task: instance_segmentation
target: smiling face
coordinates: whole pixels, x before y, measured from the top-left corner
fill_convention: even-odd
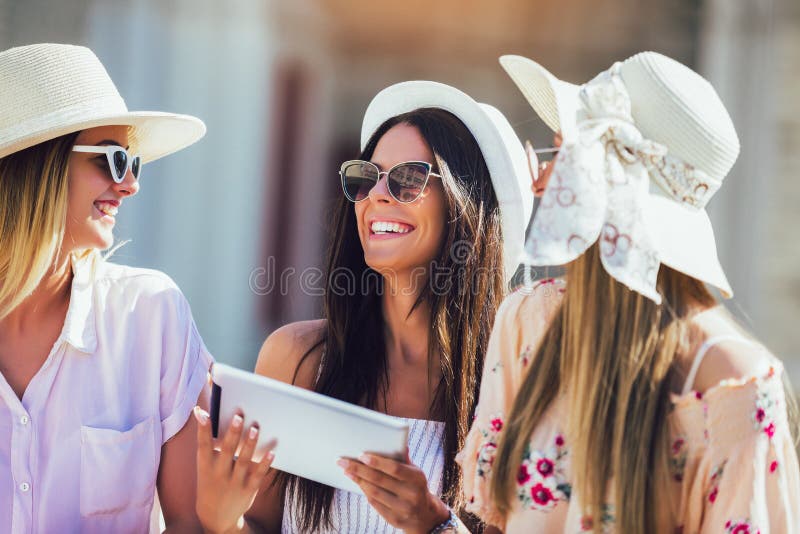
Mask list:
[[[354,205],[360,240],[364,251],[364,261],[372,268],[381,273],[393,272],[397,273],[411,271],[417,267],[427,268],[432,260],[437,257],[445,234],[447,206],[442,180],[431,175],[425,189],[417,200],[409,203],[400,203],[391,196],[387,187],[386,178],[383,174],[380,180],[372,189],[366,199]],[[435,164],[434,154],[416,127],[401,122],[388,130],[379,140],[370,160],[382,171],[386,171],[396,164],[409,161],[422,161]]]
[[[113,245],[113,230],[115,223],[115,216],[124,198],[134,195],[139,191],[139,185],[129,169],[122,183],[117,184],[113,181],[106,154],[72,152],[69,159],[68,172],[68,202],[64,243],[64,252],[68,252],[90,248],[105,249]],[[117,145],[128,149],[128,126],[105,126],[85,130],[78,135],[75,145],[89,145],[102,146]]]

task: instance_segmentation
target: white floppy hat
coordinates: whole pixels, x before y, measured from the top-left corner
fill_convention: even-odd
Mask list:
[[[203,137],[206,130],[202,120],[191,116],[159,112],[130,112],[102,64],[92,51],[85,47],[48,43],[11,48],[0,53],[0,158],[60,136],[94,127],[115,125],[130,126],[130,143],[132,150],[140,155],[143,162],[149,162],[187,147]]]
[[[499,205],[503,238],[503,250],[506,280],[510,280],[518,266],[524,243],[526,226],[532,211],[533,197],[530,191],[530,174],[524,149],[510,124],[500,111],[490,105],[477,102],[460,90],[441,83],[429,81],[407,81],[387,87],[375,96],[368,107],[363,120],[361,134],[361,145],[362,151],[372,135],[385,121],[395,116],[422,108],[438,108],[452,113],[467,127],[475,139],[485,160]]]
[[[730,117],[714,89],[705,79],[679,62],[654,52],[643,52],[613,66],[581,87],[561,81],[536,62],[520,56],[502,56],[500,62],[536,112],[552,130],[561,132],[566,146],[578,148],[578,156],[571,150],[562,150],[553,175],[562,165],[587,176],[584,184],[566,184],[570,177],[559,176],[554,189],[563,189],[560,199],[553,196],[562,206],[572,201],[575,188],[598,188],[603,181],[602,194],[609,200],[601,207],[586,193],[569,217],[573,221],[602,229],[595,239],[599,240],[606,270],[631,288],[660,302],[654,291],[658,265],[662,263],[715,287],[728,297],[733,293],[718,259],[712,226],[704,208],[733,165],[739,153],[739,141]],[[547,214],[537,233],[538,211],[526,247],[531,264],[542,264],[547,260],[572,261],[575,251],[592,244],[572,242],[561,248],[554,246],[556,234],[570,232],[574,238],[574,229],[559,230]],[[612,258],[616,248],[617,228],[608,224],[608,217],[615,217],[632,229],[627,240],[623,257]],[[608,174],[616,172],[632,182],[626,196],[620,196]],[[604,166],[604,179],[591,182],[592,167]],[[586,214],[588,204],[597,212],[606,208],[603,221]],[[618,274],[637,262],[639,272],[631,276]],[[587,147],[592,141],[597,143],[592,155]],[[639,175],[641,186],[634,184]]]

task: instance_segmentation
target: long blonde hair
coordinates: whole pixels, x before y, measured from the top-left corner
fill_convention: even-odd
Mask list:
[[[491,490],[495,506],[502,514],[509,514],[513,492],[507,481],[515,479],[532,432],[551,403],[561,394],[566,395],[570,411],[566,431],[571,443],[571,469],[574,479],[573,495],[577,494],[583,514],[598,517],[606,507],[608,496],[613,498],[616,532],[639,533],[656,531],[664,518],[656,517],[657,499],[667,497],[659,493],[668,475],[667,452],[668,429],[666,422],[670,407],[669,391],[676,355],[689,349],[690,311],[696,306],[711,307],[717,302],[701,282],[662,265],[657,284],[664,301],[661,306],[627,288],[609,276],[601,266],[598,245],[593,245],[585,254],[567,267],[566,277],[568,285],[562,304],[540,346],[516,398],[494,462]],[[595,533],[602,531],[600,520],[593,521]]]
[[[0,159],[0,319],[4,318],[35,290],[48,270],[56,261],[64,237],[67,209],[68,163],[71,150],[78,133],[73,133],[31,147]]]

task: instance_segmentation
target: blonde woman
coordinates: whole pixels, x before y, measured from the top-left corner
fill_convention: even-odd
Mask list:
[[[646,52],[618,63],[580,88],[561,81],[534,62],[520,57],[503,57],[501,62],[543,120],[564,139],[554,164],[534,184],[546,187],[527,242],[528,262],[533,265],[567,264],[565,280],[547,280],[506,300],[499,311],[488,350],[477,415],[460,457],[469,509],[506,532],[738,533],[800,531],[800,474],[789,425],[782,364],[755,340],[744,335],[708,290],[709,285],[729,296],[732,292],[717,258],[712,228],[704,208],[735,161],[740,147],[732,122],[711,85],[687,67],[659,54]]]
[[[115,215],[138,190],[141,165],[190,145],[204,135],[205,127],[197,118],[163,113],[129,112],[98,59],[87,48],[43,43],[0,52],[0,222],[0,482],[0,532],[147,532],[156,489],[168,532],[191,531],[199,527],[195,513],[195,455],[194,418],[188,418],[202,388],[211,359],[195,327],[188,304],[174,283],[163,273],[107,263],[99,252],[112,246]]]

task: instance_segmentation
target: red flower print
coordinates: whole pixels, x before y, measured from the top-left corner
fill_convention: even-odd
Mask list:
[[[543,476],[547,477],[553,474],[554,469],[554,465],[553,461],[547,458],[542,458],[537,461],[536,466],[537,471]]]
[[[731,522],[729,519],[725,524],[725,528],[728,529],[731,527]]]
[[[581,519],[581,530],[584,531],[589,531],[593,530],[593,520],[591,516],[583,516]]]
[[[738,521],[732,521],[730,520],[726,522],[725,527],[729,534],[760,534],[760,530],[751,530],[751,525],[748,520]]]
[[[695,394],[695,398],[699,400],[701,400],[703,398],[703,394],[699,391],[696,391]]]
[[[777,469],[778,465],[778,462],[776,461],[772,461],[770,465],[770,473],[774,473]]]
[[[564,439],[562,435],[558,435],[555,439],[555,445],[558,447],[563,447],[565,442],[564,443]]]
[[[672,454],[675,455],[679,453],[684,444],[685,443],[683,439],[679,438],[673,443],[672,448]]]
[[[531,497],[535,503],[541,506],[546,506],[555,499],[550,489],[540,483],[539,483],[531,488]]]
[[[517,479],[518,485],[522,485],[526,483],[530,480],[531,476],[527,469],[527,465],[521,464],[518,472]]]
[[[766,428],[765,426],[764,432],[769,436],[767,437],[772,438],[774,435],[775,431],[775,427],[774,423],[770,422],[770,423]]]
[[[490,423],[493,431],[497,432],[501,431],[503,427],[503,423],[502,419],[498,418],[493,418]]]
[[[759,423],[763,421],[765,417],[766,413],[764,409],[762,408],[758,408],[756,414],[756,419]]]
[[[716,487],[709,493],[708,498],[709,502],[714,503],[717,497],[718,492],[718,488]]]

